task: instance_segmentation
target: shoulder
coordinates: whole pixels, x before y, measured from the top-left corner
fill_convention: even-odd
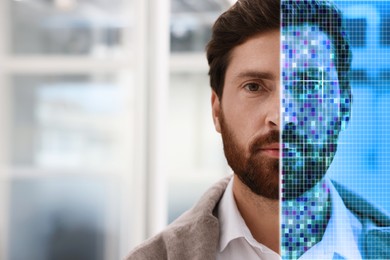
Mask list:
[[[390,227],[390,215],[382,209],[374,205],[364,198],[340,184],[333,180],[332,182],[343,201],[346,207],[354,214],[363,222],[366,221],[370,221],[374,225],[380,227]]]
[[[363,228],[359,243],[364,259],[390,259],[390,217],[388,213],[368,201],[361,196],[349,190],[336,182],[332,181],[332,182],[347,208],[357,217],[362,224]]]
[[[216,213],[216,209],[230,179],[230,177],[226,177],[210,188],[201,198],[195,206],[183,214],[163,231],[155,236],[149,239],[131,251],[126,259],[128,260],[147,259],[190,259],[195,256],[196,259],[215,259],[215,254],[219,238],[219,222]]]

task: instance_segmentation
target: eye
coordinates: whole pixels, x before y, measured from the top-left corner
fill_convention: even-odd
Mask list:
[[[314,91],[318,89],[318,83],[319,85],[318,81],[311,80],[307,80],[309,81],[303,82],[303,86],[302,87],[304,91],[309,92],[307,91],[311,92]]]
[[[296,93],[304,94],[305,93],[311,93],[318,92],[321,88],[321,81],[317,80],[299,80],[297,81],[293,81],[292,84],[291,90],[292,90]]]
[[[256,92],[260,91],[264,89],[263,86],[259,85],[261,84],[255,83],[247,83],[249,84],[245,84],[244,87],[244,88],[250,92]]]

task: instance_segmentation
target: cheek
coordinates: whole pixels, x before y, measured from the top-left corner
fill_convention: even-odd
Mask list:
[[[247,103],[238,103],[234,105],[229,103],[229,107],[224,108],[224,115],[225,121],[236,137],[236,140],[239,141],[240,145],[247,146],[255,135],[260,131],[261,127],[260,123],[261,121],[258,114],[258,109],[255,109]]]
[[[340,120],[339,111],[340,111],[338,102],[335,102],[334,99],[315,99],[310,103],[309,112],[305,113],[303,120],[305,123],[304,129],[309,138],[316,141],[327,140],[329,136],[338,134],[338,124]]]
[[[236,128],[236,132],[243,144],[247,144],[248,143],[251,136],[253,136],[256,131],[256,120],[252,114],[248,111],[244,111],[240,112],[237,110],[235,114],[235,120],[234,127]]]
[[[326,99],[315,97],[313,98],[307,98],[303,100],[299,100],[294,102],[287,101],[291,103],[283,103],[283,109],[284,113],[283,117],[285,121],[284,124],[290,122],[295,124],[302,135],[306,135],[308,140],[317,141],[322,141],[328,139],[328,135],[337,134],[337,125],[340,119],[339,114],[340,109],[338,99],[336,98],[326,98]]]

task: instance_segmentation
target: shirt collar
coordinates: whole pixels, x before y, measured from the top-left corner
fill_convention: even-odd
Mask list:
[[[312,259],[332,259],[335,254],[341,256],[345,259],[362,259],[361,255],[358,248],[358,237],[362,227],[361,223],[358,220],[346,207],[337,191],[329,179],[326,178],[325,181],[330,190],[332,210],[328,225],[321,241],[311,248],[300,257],[299,260]],[[230,181],[220,202],[218,213],[220,224],[220,229],[219,252],[222,252],[232,240],[239,238],[245,238],[249,244],[263,251],[265,247],[256,241],[253,237],[245,223],[237,207],[233,193],[233,177]]]
[[[358,237],[362,227],[361,223],[358,220],[346,207],[337,191],[329,179],[326,178],[325,181],[330,191],[332,206],[331,216],[324,234],[322,240],[302,255],[299,259],[314,259],[319,259],[318,256],[322,256],[326,259],[332,259],[334,255],[338,255],[346,259],[362,259],[361,255],[358,248]]]
[[[259,249],[262,251],[264,250],[264,246],[255,240],[246,224],[239,211],[236,204],[233,193],[233,185],[234,175],[230,181],[226,189],[222,198],[218,209],[218,213],[220,225],[220,230],[219,251],[222,252],[232,240],[239,238],[244,238],[250,245]]]

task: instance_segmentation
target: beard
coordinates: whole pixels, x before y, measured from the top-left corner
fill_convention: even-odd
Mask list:
[[[279,171],[279,159],[269,157],[261,153],[260,150],[263,146],[280,142],[280,131],[273,130],[264,135],[255,138],[249,145],[248,150],[245,146],[240,145],[234,132],[226,123],[221,109],[220,120],[221,132],[225,156],[230,167],[242,182],[255,194],[273,200],[278,200],[280,192],[282,200],[292,200],[297,198],[314,187],[325,175],[333,159],[337,149],[337,136],[330,138],[319,144],[312,143],[297,132],[297,127],[288,123],[282,132],[283,149],[282,154],[281,181]]]
[[[297,133],[295,124],[287,124],[282,132],[282,140],[283,144],[282,157],[282,166],[281,181],[282,185],[281,190],[282,201],[295,199],[299,197],[307,191],[313,188],[325,175],[333,159],[337,149],[337,136],[321,142],[312,142],[303,136]]]
[[[222,109],[221,111],[220,120],[221,132],[225,156],[230,167],[242,182],[254,193],[260,196],[273,200],[279,200],[279,159],[269,157],[261,153],[260,149],[264,146],[274,143],[279,143],[280,137],[280,132],[275,130],[269,132],[265,135],[255,138],[249,145],[248,150],[238,143],[236,136],[225,121]]]

